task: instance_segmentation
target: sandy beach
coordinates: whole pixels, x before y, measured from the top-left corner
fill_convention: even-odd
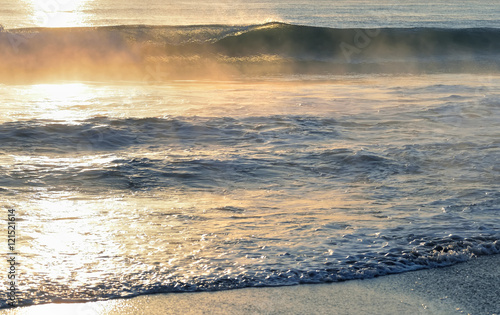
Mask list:
[[[468,262],[449,267],[415,271],[372,279],[350,281],[339,283],[283,287],[251,288],[227,291],[175,294],[161,294],[114,300],[86,303],[40,305],[0,311],[1,315],[42,314],[199,314],[403,314],[500,314],[500,292],[498,288],[500,281],[500,255],[478,257]]]
[[[500,20],[499,0],[400,1],[394,0],[292,0],[213,1],[23,0],[0,2],[0,100],[0,207],[3,213],[0,231],[4,257],[0,262],[0,314],[99,314],[500,314]]]

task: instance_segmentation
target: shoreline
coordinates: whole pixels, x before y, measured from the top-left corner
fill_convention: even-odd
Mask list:
[[[500,314],[500,292],[497,287],[500,282],[500,255],[475,257],[467,262],[447,267],[419,270],[370,279],[324,284],[299,285],[295,286],[247,288],[224,291],[144,295],[128,299],[121,299],[84,303],[58,304],[47,304],[0,310],[1,315],[40,314],[104,314],[208,314],[303,314],[307,313],[322,314],[398,314],[405,312],[415,314]]]

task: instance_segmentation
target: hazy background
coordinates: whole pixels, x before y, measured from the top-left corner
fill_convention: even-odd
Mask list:
[[[462,27],[500,27],[500,7],[497,1],[492,0],[460,1],[415,1],[377,0],[379,1],[345,0],[332,1],[322,0],[311,1],[285,0],[271,1],[267,0],[234,1],[224,0],[213,2],[197,1],[193,0],[179,1],[146,0],[140,1],[102,0],[1,0],[0,5],[1,24],[8,28],[40,26],[93,26],[133,24],[168,25],[217,24],[255,24],[273,21],[318,26],[343,28],[352,27],[413,27],[432,26],[457,28]]]

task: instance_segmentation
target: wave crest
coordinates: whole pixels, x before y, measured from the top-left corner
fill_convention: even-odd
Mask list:
[[[0,32],[0,56],[4,62],[0,66],[3,80],[21,78],[35,78],[146,79],[152,80],[218,77],[252,74],[338,73],[353,72],[478,71],[494,71],[499,68],[500,30],[488,28],[454,29],[425,28],[339,29],[293,25],[274,22],[261,25],[150,26],[146,25],[114,26],[86,28],[40,28],[18,29]]]

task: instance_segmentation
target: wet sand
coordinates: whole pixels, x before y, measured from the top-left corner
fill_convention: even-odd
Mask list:
[[[500,314],[500,255],[475,258],[468,262],[448,267],[423,270],[365,280],[358,280],[339,283],[283,287],[253,288],[213,292],[149,295],[132,298],[86,303],[62,304],[51,304],[25,307],[0,311],[0,314],[16,315],[21,314],[103,314],[281,314],[463,314]]]

